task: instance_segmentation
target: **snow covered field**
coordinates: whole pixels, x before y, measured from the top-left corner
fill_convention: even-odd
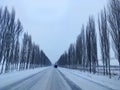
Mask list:
[[[120,90],[120,80],[119,80],[116,78],[109,79],[108,76],[97,75],[91,74],[87,72],[81,72],[77,70],[67,69],[63,68],[59,68],[60,71],[69,79],[77,85],[83,90]]]

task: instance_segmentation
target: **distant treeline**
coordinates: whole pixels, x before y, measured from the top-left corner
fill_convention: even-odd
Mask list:
[[[76,42],[75,44],[71,44],[69,48],[65,53],[61,55],[59,59],[56,63],[60,66],[72,68],[77,68],[79,65],[82,69],[80,70],[86,71],[86,70],[90,72],[96,73],[97,72],[96,67],[99,65],[98,60],[98,56],[97,54],[98,50],[98,46],[100,46],[101,50],[101,56],[103,64],[103,74],[105,75],[109,75],[110,78],[111,76],[111,70],[110,61],[111,63],[110,56],[110,46],[112,46],[119,64],[119,72],[120,70],[120,0],[109,0],[109,2],[107,8],[104,8],[98,16],[97,25],[98,23],[98,28],[96,28],[95,20],[93,16],[91,16],[89,17],[89,21],[87,22],[87,26],[82,26],[81,32],[77,38]],[[98,39],[97,40],[97,35],[99,35],[99,39],[100,45],[97,45]],[[99,34],[95,34],[97,29],[99,32]],[[110,43],[110,40],[112,40],[112,43]]]
[[[21,33],[22,35],[23,27],[19,19],[16,20],[14,8],[11,13],[7,8],[6,6],[4,9],[0,8],[0,73],[8,72],[12,70],[22,70],[27,69],[34,68],[42,66],[46,66],[51,65],[51,63],[47,56],[45,54],[42,50],[40,50],[39,46],[35,44],[32,40],[31,36],[26,33],[24,33],[22,41],[22,44],[20,44],[19,40]]]

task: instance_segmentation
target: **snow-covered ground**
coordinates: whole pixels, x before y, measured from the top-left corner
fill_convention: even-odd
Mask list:
[[[0,75],[0,88],[2,88],[8,86],[21,80],[31,76],[44,70],[50,67],[45,67],[43,68],[38,68],[29,70],[19,71],[15,72],[7,73]]]
[[[28,70],[17,72],[13,72],[0,75],[0,90],[120,90],[120,80],[119,80],[115,78],[109,79],[108,76],[97,75],[91,74],[87,72],[81,72],[78,70],[69,69],[63,68],[57,67],[59,68],[53,68],[53,66],[49,67],[47,67],[34,69]]]
[[[71,88],[71,87],[65,79],[60,73],[61,72],[57,71],[59,70],[52,67],[47,67],[49,68],[44,68],[33,70],[31,70],[19,72],[12,74],[13,73],[9,74],[8,74],[1,76],[0,81],[3,80],[4,80],[4,82],[0,82],[0,90],[74,90],[72,89]],[[28,78],[24,80],[23,78],[28,77],[31,75],[33,75],[32,77]],[[22,82],[16,82],[19,81],[22,80]],[[34,73],[39,73],[37,74]],[[8,85],[11,84],[13,85]],[[79,90],[81,89],[76,89]],[[34,75],[32,74],[36,74]],[[3,87],[5,88],[2,88]]]
[[[66,77],[77,85],[83,90],[120,90],[120,80],[114,78],[110,79],[109,80],[108,76],[97,75],[91,74],[87,72],[83,73],[85,72],[81,72],[77,70],[67,69],[63,68],[59,68],[59,69]]]

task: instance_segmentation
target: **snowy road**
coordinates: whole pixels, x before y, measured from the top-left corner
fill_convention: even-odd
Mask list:
[[[73,83],[64,77],[58,70],[59,69],[52,68],[51,66],[51,68],[43,70],[44,71],[39,72],[39,73],[32,76],[26,79],[26,78],[22,80],[19,82],[15,83],[11,85],[9,85],[5,87],[0,89],[1,90],[80,90],[80,88],[78,87]]]
[[[62,68],[58,68],[58,69],[51,67],[43,69],[36,73],[27,77],[16,82],[9,84],[11,85],[6,85],[6,86],[1,88],[0,86],[0,90],[120,90],[116,88],[119,88],[119,81],[114,84],[114,81],[112,85],[110,84],[111,87],[110,88],[108,84],[107,86],[107,82],[105,86],[104,81],[103,84],[100,83],[89,79],[86,75],[86,78],[85,75],[79,74],[79,72],[74,71]],[[8,77],[8,81],[10,81],[9,79]],[[1,85],[3,84],[1,83],[0,83]],[[114,86],[114,87],[112,86],[113,84]],[[30,70],[29,72],[31,72]],[[33,70],[32,72],[34,72]],[[1,81],[1,77],[0,79]],[[108,82],[109,84],[109,81]]]

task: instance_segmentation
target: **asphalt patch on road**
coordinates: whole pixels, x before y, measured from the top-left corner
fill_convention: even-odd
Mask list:
[[[83,90],[73,82],[66,77],[62,72],[58,70],[65,80],[71,88],[73,90]]]

